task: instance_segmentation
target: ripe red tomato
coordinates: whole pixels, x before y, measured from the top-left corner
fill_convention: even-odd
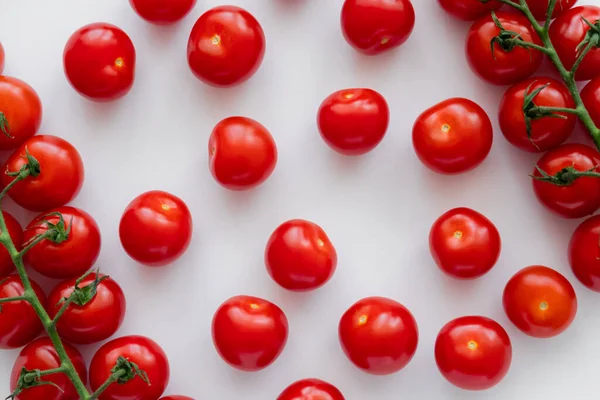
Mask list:
[[[367,297],[353,304],[342,316],[338,328],[340,342],[344,352],[351,362],[364,371],[374,375],[386,375],[395,373],[405,367],[415,354],[418,343],[418,330],[416,322],[409,310],[399,303],[391,299],[380,297]]]
[[[22,347],[37,337],[43,331],[43,326],[33,307],[27,302],[23,300],[21,301],[15,301],[2,304],[0,315],[0,349],[9,349]],[[18,275],[11,275],[3,278],[0,282],[0,298],[5,298],[21,296],[25,293],[24,287]],[[42,304],[46,307],[47,301],[46,296],[42,288],[35,281],[30,280],[34,291]]]
[[[246,190],[257,186],[264,182],[272,173],[275,168],[278,156],[276,145],[271,135],[265,127],[256,121],[246,117],[229,117],[219,122],[215,127],[210,135],[208,147],[209,155],[209,168],[214,178],[224,187],[231,190]]]
[[[187,396],[177,395],[169,395],[171,396],[166,396],[161,398],[160,400],[195,400],[192,398]]]
[[[284,349],[288,336],[288,321],[283,311],[276,305],[266,300],[250,296],[234,296],[223,303],[217,310],[212,321],[212,334],[213,342],[217,351],[224,361],[234,368],[249,372],[261,370],[272,364],[277,359]]]
[[[548,8],[549,0],[526,0],[527,6],[528,4],[530,10],[536,19],[541,21],[546,19],[546,15]],[[578,1],[576,0],[557,0],[554,10],[552,14],[552,18],[555,18],[569,9]]]
[[[512,346],[508,335],[501,325],[491,319],[479,316],[467,316],[454,319],[446,324],[438,334],[435,344],[435,356],[437,365],[442,375],[451,383],[460,388],[470,390],[483,390],[491,388],[501,381],[508,372],[512,358]]]
[[[63,339],[76,344],[89,344],[107,339],[115,333],[123,322],[126,310],[126,303],[125,296],[121,288],[111,277],[98,283],[96,295],[86,304],[82,306],[72,303],[60,318],[57,324],[58,333]],[[62,306],[61,299],[66,299],[72,294],[76,283],[76,279],[72,279],[61,282],[49,293],[49,314],[52,319]],[[78,288],[84,288],[91,284],[96,278],[96,273],[90,273],[79,283]]]
[[[154,400],[160,397],[168,384],[170,376],[170,369],[166,354],[156,342],[146,337],[132,335],[114,339],[106,343],[94,354],[90,366],[90,386],[93,391],[97,390],[109,377],[119,357],[123,357],[138,366],[140,370],[145,371],[150,385],[138,376],[125,383],[114,384],[108,387],[101,396],[101,400]]]
[[[12,215],[5,211],[2,212],[9,235],[18,251],[20,250],[23,242],[23,229],[19,223]],[[13,272],[16,272],[12,259],[10,255],[4,246],[0,246],[0,277],[5,276]]]
[[[580,218],[591,214],[600,208],[600,179],[595,177],[581,177],[568,184],[561,186],[548,182],[537,180],[543,176],[538,169],[534,168],[532,181],[534,191],[540,203],[556,213],[566,218]],[[591,147],[581,144],[564,144],[544,154],[536,166],[550,176],[569,176],[565,168],[572,168],[578,171],[585,171],[592,170],[600,173],[600,153]]]
[[[49,229],[44,220],[54,225],[60,222],[58,217],[49,213],[60,213],[63,217],[66,230],[69,230],[68,238],[59,244],[47,239],[34,246],[24,256],[24,262],[41,274],[51,278],[59,279],[72,278],[79,278],[94,265],[99,255],[101,246],[101,237],[99,228],[92,216],[80,209],[68,206],[63,206],[43,213],[30,222],[24,233],[24,242],[30,241],[38,235],[42,235]]]
[[[499,257],[501,248],[501,240],[499,232],[493,223],[483,215],[478,212],[468,208],[455,208],[445,213],[437,219],[430,230],[429,241],[430,251],[436,263],[442,271],[453,277],[463,279],[471,279],[479,277],[488,272],[496,263]]]
[[[492,10],[496,10],[502,7],[502,3],[495,1],[491,1],[488,3],[484,4],[479,0],[438,0],[442,8],[451,15],[456,18],[467,21],[472,21],[489,14]]]
[[[386,101],[382,95],[372,89],[346,89],[335,92],[327,97],[320,105],[317,121],[321,136],[330,147],[341,154],[350,155],[362,155],[374,149],[382,140],[387,130],[389,122],[389,109]]]
[[[577,300],[575,292],[569,281],[557,271],[544,266],[530,266],[519,271],[508,281],[503,294],[503,307],[508,317],[515,326],[527,335],[539,338],[546,338],[555,336],[561,333],[569,327],[575,317],[577,309]]]
[[[16,78],[5,76],[0,76],[0,150],[4,150],[15,149],[37,132],[41,123],[42,115],[42,105],[40,99],[34,89],[26,83]]]
[[[193,228],[192,217],[189,209],[183,200],[167,192],[154,190],[142,194],[135,198],[126,208],[121,218],[119,229],[119,233],[122,246],[129,256],[140,263],[152,267],[160,267],[171,263],[178,259],[187,249],[191,240]]]
[[[265,252],[265,263],[268,272],[272,279],[285,289],[296,291],[307,291],[316,289],[324,285],[334,274],[337,264],[337,252],[326,234],[320,226],[309,221],[298,219],[283,222],[272,234],[267,244]]]
[[[358,51],[367,55],[375,55],[399,46],[406,42],[412,33],[415,23],[415,12],[410,0],[345,0],[341,13],[341,26],[344,37],[348,43]]]
[[[118,27],[107,23],[92,23],[81,28],[72,34],[66,44],[63,55],[64,69],[67,78],[74,89],[83,96],[91,100],[104,102],[114,100],[125,96],[130,90],[134,82],[136,55],[134,46],[128,35]]]
[[[590,28],[582,18],[593,24],[600,20],[600,7],[596,6],[588,5],[586,6],[581,6],[570,9],[558,16],[551,25],[549,30],[550,38],[562,62],[567,69],[571,69],[578,57],[579,51],[579,46],[585,38]],[[594,78],[600,74],[600,49],[596,47],[590,50],[579,66],[575,76],[576,80],[589,80]]]
[[[38,176],[31,176],[15,184],[10,190],[8,194],[16,203],[27,210],[39,212],[62,206],[74,199],[80,191],[84,177],[84,169],[82,159],[78,152],[70,143],[59,137],[48,135],[38,135],[32,137],[23,143],[7,160],[4,169],[12,172],[20,170],[23,165],[27,164],[26,149],[40,163],[40,172]],[[2,173],[2,186],[8,185],[14,178]]]
[[[196,0],[130,0],[130,3],[136,13],[145,20],[160,25],[165,25],[173,23],[182,19],[189,13],[196,3]]]
[[[14,363],[10,380],[10,390],[13,391],[16,387],[19,376],[23,367],[30,371],[35,369],[44,370],[57,368],[61,366],[61,361],[51,341],[48,337],[41,337],[33,341],[23,348]],[[38,386],[23,390],[14,400],[78,400],[79,396],[76,391],[75,388],[66,375],[61,373],[57,373],[44,376],[43,381],[54,383],[56,386],[48,385]],[[83,383],[87,382],[86,364],[78,350],[67,343],[63,343],[67,354],[74,366],[76,371]]]
[[[470,100],[462,98],[452,98],[437,104],[423,112],[417,119],[413,127],[412,137],[414,150],[422,163],[435,172],[445,174],[455,174],[465,172],[476,167],[484,161],[491,149],[493,138],[491,121],[485,111],[478,105]]]
[[[227,87],[242,83],[250,78],[258,69],[264,57],[266,41],[262,27],[252,14],[241,8],[233,6],[219,6],[209,10],[202,14],[193,27],[189,38],[187,50],[188,63],[192,71],[199,79],[208,84],[219,87]]]
[[[5,64],[5,51],[0,41],[0,76],[3,73]]]
[[[499,123],[503,134],[510,143],[523,150],[531,152],[543,152],[559,145],[569,138],[575,127],[577,118],[574,114],[560,113],[552,113],[565,117],[564,119],[553,116],[548,116],[530,119],[530,136],[528,136],[524,111],[524,102],[525,96],[546,85],[533,99],[529,107],[539,106],[548,107],[575,108],[575,105],[567,88],[564,84],[554,79],[546,77],[534,77],[511,86],[505,93],[501,101],[499,109]]]
[[[500,85],[510,85],[518,82],[532,75],[540,67],[543,57],[539,51],[516,46],[510,49],[511,45],[507,44],[505,49],[497,41],[493,45],[493,54],[490,42],[502,32],[496,25],[491,16],[487,15],[476,21],[472,26],[467,36],[465,52],[471,68],[481,78],[493,84]],[[541,42],[527,18],[518,13],[506,11],[497,11],[496,16],[506,31],[511,31],[519,34],[523,41],[532,42],[541,46]]]
[[[333,385],[324,381],[317,379],[305,379],[296,382],[287,387],[278,397],[277,400],[345,400],[345,399],[341,392]]]
[[[600,292],[600,216],[592,216],[578,226],[574,232],[569,245],[569,262],[574,274],[582,284],[593,291]]]
[[[589,82],[580,92],[581,98],[593,121],[596,126],[600,126],[600,77],[597,77]]]

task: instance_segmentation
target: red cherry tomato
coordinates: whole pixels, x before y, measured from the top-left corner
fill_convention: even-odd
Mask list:
[[[546,338],[555,336],[561,333],[569,327],[575,317],[577,309],[577,300],[575,292],[569,281],[562,275],[553,269],[543,266],[530,266],[519,271],[508,281],[503,294],[503,306],[508,317],[517,328],[528,335],[539,338]]]
[[[33,307],[26,301],[21,300],[2,304],[0,315],[0,349],[9,349],[22,347],[37,337],[43,331],[43,326]],[[3,278],[0,282],[0,298],[5,298],[21,296],[26,292],[20,279],[17,275],[11,275]],[[44,307],[47,302],[45,293],[39,285],[34,281],[30,280],[34,291]]]
[[[145,20],[160,25],[165,25],[173,23],[182,19],[189,13],[196,3],[196,0],[130,0],[131,5],[137,14]]]
[[[84,177],[84,169],[81,157],[76,149],[68,142],[58,137],[49,135],[37,135],[24,142],[8,159],[3,169],[10,171],[19,171],[23,165],[27,164],[26,149],[39,163],[41,172],[36,176],[31,176],[15,184],[7,194],[19,205],[27,210],[39,212],[62,206],[74,199],[80,191]],[[14,178],[2,173],[2,185],[7,186]]]
[[[17,220],[10,214],[8,212],[2,211],[2,212],[9,235],[17,250],[20,250],[23,242],[23,229]],[[4,246],[1,246],[0,251],[0,277],[5,276],[13,272],[16,272],[12,259],[10,255]]]
[[[499,123],[503,134],[510,143],[523,150],[531,152],[543,152],[559,145],[569,138],[573,131],[577,120],[576,115],[564,113],[554,113],[554,116],[548,116],[540,118],[530,118],[531,129],[528,137],[524,112],[524,98],[539,88],[546,87],[534,97],[530,106],[570,108],[576,107],[567,88],[563,83],[547,77],[534,77],[511,86],[505,93],[501,101],[499,109]],[[555,117],[560,114],[564,119]]]
[[[287,387],[278,397],[277,400],[346,400],[342,394],[336,387],[324,381],[317,379],[305,379],[296,382]]]
[[[422,163],[435,172],[445,174],[455,174],[465,172],[476,167],[484,161],[491,149],[493,138],[491,121],[485,111],[478,105],[470,100],[462,98],[450,98],[424,111],[417,119],[413,127],[412,137],[414,150]]]
[[[41,214],[28,224],[24,234],[24,242],[28,242],[37,236],[45,233],[48,229],[46,221],[54,225],[59,223],[60,218],[49,213],[60,213],[64,219],[65,229],[69,231],[67,239],[59,243],[46,239],[36,245],[27,252],[24,257],[24,262],[41,274],[55,279],[79,278],[94,265],[100,253],[101,241],[100,230],[92,216],[80,209],[68,206],[63,206]]]
[[[104,340],[113,335],[122,324],[126,310],[126,302],[124,294],[121,288],[111,277],[99,283],[96,294],[89,302],[82,306],[72,303],[60,318],[57,324],[57,329],[60,336],[67,341],[78,344],[88,344]],[[76,278],[62,282],[53,289],[49,296],[49,315],[53,319],[62,305],[61,300],[69,297],[73,293],[76,282]],[[77,287],[82,288],[86,287],[96,279],[96,273],[90,273],[80,283]]]
[[[267,244],[265,252],[265,263],[268,272],[272,279],[285,289],[296,291],[305,291],[317,289],[322,286],[331,278],[335,271],[337,263],[337,252],[326,234],[320,226],[309,221],[298,219],[294,219],[283,223],[273,232]]]
[[[288,321],[283,311],[276,305],[266,300],[250,296],[234,296],[223,303],[216,312],[212,321],[212,336],[215,347],[221,358],[231,366],[240,370],[251,372],[263,369],[270,365],[277,359],[284,349],[288,336]]]
[[[502,3],[495,1],[491,1],[488,3],[484,4],[479,0],[438,0],[442,8],[451,15],[456,18],[467,21],[473,21],[481,17],[488,15],[492,10],[496,10],[502,7]]]
[[[460,388],[470,390],[483,390],[491,388],[501,381],[508,372],[512,358],[512,346],[508,335],[501,325],[490,319],[479,316],[467,316],[454,319],[445,325],[438,334],[435,344],[435,356],[437,365],[442,375],[451,383]]]
[[[10,390],[13,391],[17,385],[17,381],[23,367],[30,371],[38,369],[42,371],[49,369],[59,368],[62,363],[51,341],[48,337],[41,337],[33,341],[23,348],[19,354],[13,366],[10,381]],[[66,374],[58,373],[44,376],[42,381],[51,382],[57,386],[47,385],[38,386],[23,390],[14,400],[77,400],[80,398]],[[79,351],[67,343],[63,343],[67,354],[74,366],[77,373],[85,385],[87,381],[86,365]]]
[[[527,6],[528,4],[530,10],[536,19],[541,21],[546,19],[546,15],[548,8],[549,0],[526,0]],[[558,0],[556,2],[554,10],[552,14],[552,18],[555,18],[569,9],[578,1],[576,0]]]
[[[138,376],[123,384],[112,384],[102,393],[101,400],[155,400],[161,396],[169,382],[170,370],[166,354],[156,342],[144,336],[125,336],[107,342],[94,354],[90,366],[90,384],[92,391],[97,390],[109,377],[119,357],[123,357],[136,365],[147,374],[150,385]]]
[[[569,70],[572,68],[579,54],[580,45],[584,40],[590,28],[583,19],[593,24],[600,20],[600,7],[589,5],[576,7],[566,11],[557,17],[551,25],[549,30],[550,38],[564,66]],[[577,69],[575,76],[576,80],[590,80],[600,75],[600,49],[596,47],[590,50]]]
[[[581,91],[580,95],[584,104],[596,126],[600,126],[600,77],[597,77],[589,82]]]
[[[415,12],[410,0],[345,0],[341,13],[341,26],[344,37],[348,43],[358,51],[367,55],[375,55],[399,46],[406,42],[412,33],[415,23]]]
[[[3,73],[5,64],[5,51],[0,41],[0,76]]]
[[[195,400],[192,398],[187,396],[177,395],[169,395],[171,396],[166,396],[161,398],[160,400]]]
[[[499,257],[501,248],[501,239],[498,231],[494,224],[482,214],[469,208],[455,208],[445,213],[436,220],[430,231],[429,241],[430,251],[436,263],[442,271],[453,277],[463,279],[470,279],[480,277],[489,271],[496,263]]]
[[[107,23],[94,23],[82,27],[72,34],[65,46],[63,57],[65,74],[73,88],[84,97],[96,101],[111,101],[125,96],[130,90],[134,82],[136,55],[134,46],[128,35],[118,27]]]
[[[192,71],[199,79],[208,84],[219,87],[227,87],[242,83],[250,78],[258,69],[264,57],[266,43],[264,33],[261,26],[252,14],[241,8],[233,6],[220,6],[211,9],[202,14],[193,27],[189,38],[187,50],[188,63]]]
[[[492,51],[491,41],[500,34],[501,30],[496,25],[491,16],[487,15],[476,21],[472,26],[467,36],[465,53],[471,68],[481,78],[493,84],[500,85],[510,85],[518,82],[532,75],[539,67],[542,61],[542,53],[536,50],[515,46],[508,52],[498,43],[494,43]],[[505,30],[517,33],[525,42],[532,42],[541,46],[541,42],[527,18],[518,13],[506,11],[497,11],[496,15]]]
[[[229,117],[219,122],[215,127],[210,135],[208,147],[209,153],[209,168],[215,180],[227,189],[234,190],[246,190],[257,186],[264,182],[272,173],[275,168],[278,156],[276,145],[271,135],[265,127],[256,121],[246,117]]]
[[[121,218],[119,229],[120,240],[124,249],[131,258],[147,266],[154,267],[160,267],[171,263],[178,259],[187,249],[191,240],[193,227],[191,212],[183,200],[169,193],[155,190],[144,193],[135,198],[126,208]]]
[[[600,208],[600,179],[593,177],[581,177],[575,180],[570,184],[563,186],[559,186],[552,183],[538,180],[542,175],[538,169],[534,168],[532,181],[534,191],[540,203],[549,209],[566,218],[580,218],[591,214]],[[591,147],[581,144],[564,144],[546,153],[537,163],[538,168],[551,176],[558,174],[562,176],[565,168],[573,168],[578,171],[591,171],[600,172],[600,153]]]
[[[0,76],[0,150],[4,150],[15,149],[37,132],[41,123],[42,115],[42,106],[41,101],[34,89],[26,83],[16,78],[5,76]],[[0,62],[2,61],[0,53]]]
[[[380,297],[369,297],[361,300],[352,305],[342,316],[338,328],[340,342],[343,350],[350,361],[365,372],[376,375],[386,375],[395,373],[405,367],[415,354],[418,343],[418,330],[416,322],[409,310],[399,303],[391,299]]]
[[[359,155],[367,153],[375,148],[382,140],[387,130],[389,122],[389,109],[386,101],[380,93],[370,89],[345,89],[333,93],[324,100],[319,108],[317,122],[322,137],[330,147],[341,154],[350,155]]]
[[[574,274],[582,284],[593,291],[600,292],[600,216],[593,216],[588,219],[579,225],[573,234],[569,246],[569,262]]]

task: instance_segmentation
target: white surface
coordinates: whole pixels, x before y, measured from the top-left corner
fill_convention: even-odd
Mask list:
[[[340,0],[230,0],[252,12],[262,24],[268,41],[265,59],[257,74],[247,84],[231,89],[211,89],[192,76],[186,61],[186,43],[192,25],[203,11],[219,4],[220,0],[200,0],[191,14],[179,24],[165,28],[151,26],[134,14],[126,0],[0,0],[0,39],[7,53],[6,73],[26,80],[37,90],[45,106],[41,132],[62,136],[72,142],[83,155],[87,174],[83,190],[73,203],[95,216],[104,236],[99,266],[119,282],[127,295],[128,314],[118,335],[141,334],[155,339],[167,351],[173,373],[167,393],[191,395],[197,399],[273,400],[285,386],[300,378],[318,377],[336,384],[349,400],[444,399],[596,399],[599,391],[598,362],[600,355],[600,296],[583,288],[569,270],[565,248],[577,222],[555,218],[536,204],[528,176],[536,157],[509,147],[496,126],[497,105],[503,90],[480,82],[468,69],[462,50],[468,24],[449,19],[433,0],[414,0],[418,20],[412,37],[400,50],[372,58],[357,55],[344,41],[339,26]],[[473,173],[452,177],[438,176],[425,169],[415,157],[410,140],[413,121],[420,112],[437,102],[452,96],[469,97],[483,106],[494,120],[495,142],[488,160]],[[420,341],[416,356],[402,372],[386,377],[372,377],[358,370],[343,355],[336,336],[339,317],[354,301],[369,295],[389,296],[411,309],[419,323]],[[432,345],[439,330],[450,318],[477,313],[497,319],[508,331],[513,343],[513,365],[503,383],[485,393],[469,393],[453,387],[437,372]],[[80,97],[68,84],[62,72],[62,48],[72,32],[83,25],[100,20],[117,24],[129,34],[137,49],[137,75],[133,90],[122,101],[97,105]],[[235,294],[253,294],[276,302],[288,314],[290,337],[282,356],[269,369],[253,374],[234,371],[219,358],[212,345],[209,326],[214,312],[221,302]],[[184,198],[194,215],[194,238],[188,252],[175,264],[159,270],[138,266],[122,251],[118,237],[118,220],[128,202],[143,191],[162,188]],[[510,324],[501,308],[501,292],[509,276],[524,266],[540,263],[556,268],[571,280],[579,297],[579,312],[571,328],[560,337],[544,341],[526,337]],[[207,168],[207,140],[213,126],[222,118],[237,114],[255,118],[269,128],[276,140],[281,158],[273,175],[260,189],[245,193],[226,192],[213,180]],[[338,273],[322,290],[306,294],[290,294],[272,283],[263,266],[263,249],[272,230],[284,220],[297,217],[313,220],[324,228],[339,252]],[[429,255],[427,238],[430,225],[442,212],[457,206],[469,206],[483,212],[497,224],[503,238],[503,250],[499,263],[488,275],[474,282],[457,282],[441,274]],[[327,148],[317,133],[315,118],[319,103],[335,89],[368,86],[383,93],[391,108],[391,123],[386,137],[378,149],[363,158],[342,158]],[[0,352],[0,394],[8,394],[8,375],[17,351]],[[88,362],[97,346],[81,347]],[[22,224],[32,216],[20,211]]]

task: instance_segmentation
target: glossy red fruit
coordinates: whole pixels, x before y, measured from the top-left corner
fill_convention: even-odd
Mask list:
[[[223,303],[217,310],[212,321],[212,334],[213,342],[217,351],[224,361],[233,367],[243,371],[253,372],[266,368],[276,360],[284,349],[288,336],[288,321],[283,311],[276,305],[266,300],[250,296],[234,296]]]
[[[57,323],[57,329],[60,336],[71,343],[80,344],[89,344],[107,339],[115,333],[123,322],[126,310],[126,303],[125,296],[120,286],[111,278],[106,278],[98,284],[96,293],[89,302],[83,305],[71,303]],[[50,317],[54,318],[62,305],[61,300],[68,298],[75,290],[76,279],[72,279],[61,282],[49,293],[48,310]],[[90,273],[79,283],[78,288],[85,288],[96,280],[96,273]]]
[[[52,343],[48,337],[41,337],[33,341],[23,348],[14,363],[10,379],[10,390],[13,391],[16,387],[22,368],[32,371],[38,369],[42,371],[61,367],[61,361]],[[61,373],[45,375],[42,379],[55,385],[43,385],[23,390],[14,400],[77,400],[80,398],[73,385],[65,374]],[[79,351],[67,343],[63,342],[67,354],[74,366],[77,373],[84,384],[87,382],[86,365]]]
[[[346,400],[342,394],[336,387],[329,383],[318,379],[305,379],[296,382],[287,387],[277,398],[276,400]]]
[[[2,212],[9,235],[17,250],[20,250],[23,242],[23,229],[19,223],[12,215],[5,211]],[[0,249],[0,277],[5,276],[16,271],[14,264],[10,255],[3,245]]]
[[[536,19],[543,22],[546,18],[546,12],[547,14],[549,0],[526,0],[527,6],[528,4],[530,10]],[[555,18],[569,9],[578,1],[576,0],[557,0],[555,4],[554,10],[552,14],[552,18]]]
[[[227,87],[239,84],[249,79],[258,69],[264,57],[266,43],[264,33],[261,26],[254,16],[244,9],[233,6],[219,6],[209,10],[202,14],[195,24],[191,32],[188,43],[187,52],[188,63],[192,71],[199,79],[208,84],[219,87]]]
[[[477,316],[467,316],[454,319],[445,325],[438,334],[435,344],[435,356],[437,365],[442,375],[451,383],[460,388],[468,390],[483,390],[491,388],[500,382],[508,372],[512,358],[512,346],[508,334],[498,323],[488,318]]]
[[[593,291],[600,292],[600,216],[592,216],[577,227],[572,236],[569,246],[569,263],[574,274],[581,283]]]
[[[484,4],[479,0],[437,0],[442,8],[451,15],[456,18],[467,21],[472,21],[489,14],[492,10],[496,10],[502,7],[502,3],[495,1],[491,1]]]
[[[338,330],[340,342],[343,350],[350,361],[359,368],[368,373],[375,375],[388,375],[397,372],[406,366],[415,354],[418,343],[418,330],[416,322],[409,310],[399,303],[391,299],[380,297],[369,297],[361,300],[352,305],[342,316],[340,320]]]
[[[5,64],[5,51],[0,41],[0,75],[2,75],[4,70]]]
[[[333,93],[322,102],[318,111],[317,122],[321,136],[332,149],[344,155],[360,155],[370,152],[381,142],[387,130],[389,122],[389,109],[386,101],[382,95],[372,89],[344,89]]]
[[[114,100],[125,96],[130,90],[134,82],[136,61],[136,54],[134,46],[128,35],[117,26],[106,23],[92,23],[81,28],[72,34],[65,46],[63,57],[65,75],[74,89],[80,94],[88,99],[102,102]]]
[[[56,243],[49,239],[45,239],[29,250],[24,257],[24,262],[41,274],[51,278],[61,279],[72,278],[79,278],[94,265],[99,255],[101,246],[101,237],[99,227],[91,215],[80,209],[68,206],[63,206],[43,213],[30,222],[24,232],[24,242],[28,242],[37,236],[45,234],[48,230],[48,223],[53,225],[60,224],[60,217],[51,213],[60,213],[63,218],[64,228],[68,233],[66,240]]]
[[[0,75],[0,150],[6,150],[15,149],[37,132],[40,126],[42,118],[42,105],[39,97],[33,88],[23,81],[12,77]],[[0,62],[2,61],[0,52]]]
[[[278,156],[277,149],[274,139],[266,128],[255,120],[243,117],[229,117],[219,122],[213,130],[210,136],[208,145],[209,157],[209,168],[216,181],[224,187],[231,190],[246,190],[262,184],[272,173],[276,167]]]
[[[410,0],[345,0],[341,13],[341,26],[344,37],[349,44],[361,53],[368,55],[375,55],[399,46],[408,40],[413,30],[415,23],[415,12]]]
[[[274,231],[268,241],[265,251],[265,263],[268,272],[272,279],[285,289],[296,291],[307,291],[316,289],[324,285],[334,274],[337,264],[337,254],[335,248],[322,228],[316,224],[306,220],[294,219],[283,223]]]
[[[515,326],[527,335],[539,338],[547,338],[556,336],[566,330],[571,324],[575,317],[577,310],[577,300],[575,292],[569,281],[557,271],[544,266],[530,266],[519,271],[508,281],[503,294],[503,307],[508,317]]]
[[[586,86],[581,90],[580,94],[583,102],[591,117],[593,121],[596,126],[600,126],[600,77],[597,77],[586,84]]]
[[[0,349],[9,349],[22,347],[37,337],[43,331],[43,326],[33,307],[25,300],[3,303],[0,314]],[[22,296],[25,292],[23,285],[20,279],[17,275],[9,275],[0,281],[0,299]],[[41,287],[34,281],[30,279],[31,284],[35,293],[42,304],[45,307],[47,303],[46,295]]]
[[[160,25],[167,25],[178,21],[185,17],[189,13],[196,3],[196,0],[129,0],[131,5],[137,14],[146,21]]]
[[[187,249],[191,240],[193,228],[192,217],[189,209],[183,200],[167,192],[154,190],[142,194],[135,198],[127,207],[122,215],[119,227],[119,234],[122,246],[129,256],[142,264],[152,267],[160,267],[171,263],[178,259]]]

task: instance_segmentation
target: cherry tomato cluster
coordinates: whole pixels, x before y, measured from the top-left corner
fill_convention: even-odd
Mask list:
[[[51,318],[58,317],[55,328],[62,339],[74,344],[91,344],[109,339],[120,328],[126,313],[125,295],[116,281],[98,272],[91,272],[101,249],[101,233],[93,217],[85,211],[68,205],[78,194],[84,182],[84,164],[78,151],[63,138],[36,134],[42,120],[42,105],[33,88],[17,78],[0,75],[0,149],[14,151],[6,160],[1,182],[12,199],[23,208],[41,213],[23,229],[15,218],[3,211],[6,228],[17,249],[26,249],[24,262],[43,276],[61,280],[47,296],[35,281],[32,287]],[[474,22],[465,38],[466,59],[476,75],[494,85],[509,85],[499,105],[499,125],[508,142],[525,152],[544,152],[532,173],[532,189],[542,205],[565,218],[583,218],[600,209],[600,159],[600,153],[589,145],[564,143],[576,128],[576,115],[563,110],[575,108],[569,88],[551,77],[531,77],[543,63],[542,41],[526,16],[506,10],[499,1],[439,0],[440,6],[454,17]],[[241,84],[252,77],[263,61],[267,42],[261,25],[250,12],[235,6],[218,6],[203,13],[191,29],[186,56],[193,75],[211,86],[225,87]],[[343,352],[354,365],[369,374],[388,375],[407,367],[420,343],[417,322],[409,310],[392,298],[370,297],[358,300],[339,318],[338,335]],[[493,125],[487,113],[476,103],[466,98],[451,98],[430,107],[417,117],[412,130],[413,149],[424,166],[439,174],[461,174],[483,164],[493,145]],[[107,23],[91,23],[74,32],[65,45],[63,57],[65,77],[79,94],[92,101],[112,101],[126,95],[134,84],[136,61],[135,45],[121,28]],[[494,387],[508,372],[512,358],[512,345],[506,330],[494,320],[481,316],[463,316],[448,322],[438,333],[434,354],[439,371],[450,383],[470,391]],[[212,339],[217,352],[230,366],[245,371],[258,371],[272,364],[284,350],[289,332],[287,315],[276,304],[261,298],[242,295],[229,298],[216,310],[212,322]],[[193,229],[192,216],[185,202],[171,193],[155,190],[138,195],[124,210],[118,229],[122,247],[131,258],[148,267],[163,267],[177,260],[189,247]],[[119,363],[133,363],[142,373],[108,386],[99,399],[158,400],[169,383],[169,362],[160,345],[145,336],[127,336],[109,340],[94,354],[88,370],[79,351],[65,343],[67,353],[82,381],[96,391],[110,378]],[[508,319],[525,334],[540,338],[556,336],[569,327],[578,309],[575,290],[563,274],[540,264],[520,270],[507,283],[501,300]],[[231,191],[248,190],[265,182],[276,168],[278,154],[275,140],[266,127],[249,117],[232,116],[217,123],[208,140],[209,170],[218,184]],[[296,219],[283,222],[266,241],[264,260],[267,273],[282,288],[293,291],[312,291],[326,284],[337,270],[337,251],[324,230],[314,222]],[[443,272],[457,279],[476,279],[494,268],[501,251],[501,236],[494,223],[476,210],[456,207],[440,216],[430,228],[429,242],[432,258]],[[375,149],[385,136],[391,116],[383,95],[369,88],[348,88],[331,93],[319,106],[316,122],[323,141],[333,150],[347,156],[360,156]],[[574,75],[579,80],[590,80],[580,95],[594,122],[600,125],[600,7],[574,6],[577,0],[559,0],[551,17],[549,35],[565,68],[573,67],[586,40],[598,35]],[[348,44],[365,55],[375,55],[396,48],[411,37],[416,15],[410,0],[345,0],[341,10],[341,31]],[[0,316],[0,348],[23,348],[14,364],[10,388],[16,389],[22,369],[44,371],[61,367],[61,358],[48,337],[37,338],[44,327],[30,303],[20,300],[3,304]],[[600,216],[594,216],[579,225],[569,244],[569,259],[574,275],[587,287],[600,293]],[[188,15],[196,0],[130,0],[131,6],[144,19],[155,24],[171,24]],[[21,400],[41,399],[74,400],[79,396],[66,375],[57,372],[43,377],[52,384],[26,388],[15,396]],[[277,400],[344,400],[337,387],[317,379],[305,379],[288,386]],[[0,253],[0,298],[23,296],[25,288],[14,270],[10,254],[3,248]],[[526,0],[533,16],[544,21],[549,0]],[[29,176],[13,184],[16,174],[27,169]],[[162,400],[191,400],[184,396],[166,396]],[[4,66],[4,50],[0,44],[0,74]]]

